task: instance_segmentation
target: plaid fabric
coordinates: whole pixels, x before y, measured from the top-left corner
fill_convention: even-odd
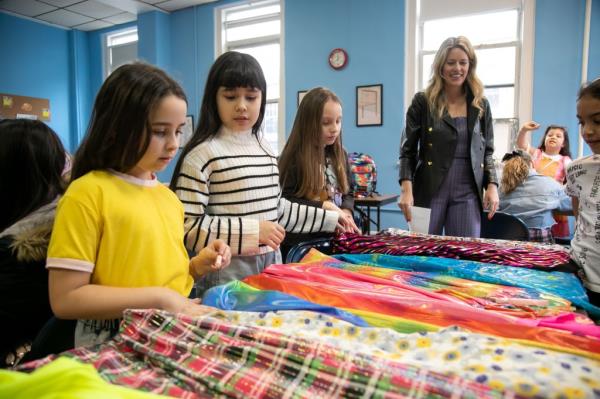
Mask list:
[[[551,229],[547,229],[529,228],[529,240],[535,242],[545,243],[550,244],[554,244],[554,241]]]
[[[426,369],[366,354],[347,351],[321,342],[281,333],[269,329],[240,325],[208,316],[193,319],[182,315],[174,315],[161,311],[135,311],[125,311],[120,334],[113,340],[100,346],[69,351],[66,355],[94,365],[104,379],[112,383],[182,398],[230,397],[239,398],[326,398],[341,397],[354,398],[363,397],[396,398],[412,397],[427,398],[481,398],[514,397],[512,392],[505,392],[455,376],[433,372]],[[23,365],[24,370],[38,367],[51,361],[51,357]]]

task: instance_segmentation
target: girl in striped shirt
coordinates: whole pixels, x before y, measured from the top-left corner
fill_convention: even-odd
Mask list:
[[[185,243],[188,250],[197,252],[215,239],[223,239],[231,246],[232,260],[230,267],[210,274],[205,277],[200,290],[259,273],[268,265],[281,262],[279,247],[287,231],[297,233],[332,232],[339,226],[343,232],[346,228],[345,219],[337,212],[289,202],[281,197],[276,155],[258,133],[264,118],[266,103],[266,82],[260,65],[252,56],[236,52],[227,52],[219,57],[212,66],[208,76],[201,106],[199,123],[191,139],[183,149],[172,178],[171,187],[185,206]]]

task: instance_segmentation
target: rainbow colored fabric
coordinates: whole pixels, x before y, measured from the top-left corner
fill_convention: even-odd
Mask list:
[[[279,291],[311,302],[340,308],[355,313],[373,325],[399,327],[401,332],[407,326],[416,328],[422,323],[424,329],[457,325],[472,331],[526,341],[535,345],[558,348],[589,356],[600,357],[600,327],[596,326],[585,316],[563,311],[569,303],[558,297],[530,289],[514,287],[470,284],[454,279],[448,277],[438,278],[434,284],[418,275],[411,275],[401,271],[363,266],[360,271],[351,271],[344,268],[357,269],[356,265],[348,264],[324,255],[312,252],[307,263],[269,266],[262,274],[246,278],[244,282],[255,288]],[[554,316],[542,317],[532,308],[540,299],[556,306]],[[410,285],[417,280],[421,286]]]
[[[575,305],[583,309],[596,318],[600,317],[600,308],[589,303],[586,293],[579,279],[572,273],[544,271],[515,267],[507,267],[499,265],[465,260],[419,256],[396,256],[381,254],[341,254],[334,257],[345,262],[358,265],[368,265],[399,270],[438,273],[444,275],[486,283],[526,288],[534,290],[529,292],[547,293],[566,299]]]

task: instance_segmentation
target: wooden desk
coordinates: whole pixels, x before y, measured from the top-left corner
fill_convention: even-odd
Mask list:
[[[369,234],[371,230],[370,228],[372,223],[376,226],[376,230],[380,231],[380,211],[382,206],[396,201],[398,195],[392,194],[386,195],[379,195],[363,198],[354,198],[354,208],[363,216],[365,216],[363,224],[361,227],[363,234]],[[376,208],[376,221],[371,218],[371,208]]]

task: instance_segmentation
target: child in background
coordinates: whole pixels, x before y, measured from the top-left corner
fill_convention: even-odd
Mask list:
[[[531,241],[550,243],[554,242],[550,227],[555,223],[551,212],[556,209],[564,211],[571,210],[571,202],[570,197],[566,195],[563,186],[547,176],[540,175],[533,167],[531,156],[522,149],[505,154],[502,160],[504,164],[500,188],[500,204],[498,210],[518,217],[529,227],[529,237]]]
[[[540,126],[537,122],[531,121],[524,124],[520,130],[517,139],[517,147],[527,151],[532,157],[534,167],[539,174],[550,177],[561,184],[565,184],[566,180],[566,168],[572,162],[571,157],[568,132],[566,128],[561,126],[553,125],[548,126],[538,148],[531,148],[531,132],[538,129]],[[552,228],[552,233],[554,237],[570,237],[568,217],[564,215],[555,215],[556,224]]]
[[[48,297],[48,273],[45,267],[47,250],[59,196],[65,191],[66,183],[62,176],[65,167],[66,153],[60,140],[54,131],[41,121],[20,119],[14,120],[0,120],[0,207],[0,300],[0,313],[3,327],[0,331],[0,368],[15,365],[29,349],[31,342],[52,315]]]
[[[226,52],[215,61],[208,75],[200,112],[200,120],[193,136],[183,150],[173,175],[171,186],[185,206],[185,239],[187,250],[198,251],[215,239],[222,238],[231,246],[233,255],[232,264],[229,268],[206,276],[204,283],[204,289],[261,272],[268,265],[281,262],[279,246],[285,235],[286,230],[299,233],[334,231],[340,217],[339,213],[292,203],[281,198],[276,156],[259,134],[265,113],[266,99],[266,82],[260,65],[252,56],[236,52]]]
[[[353,218],[354,196],[349,172],[348,157],[342,145],[341,131],[342,119],[342,109],[340,99],[328,89],[318,87],[309,91],[304,97],[298,108],[290,136],[279,158],[280,181],[284,197],[291,201],[331,210],[342,212],[349,230],[353,232],[359,232]],[[291,233],[286,235],[281,247],[284,258],[291,247],[298,243],[319,237],[331,236],[331,233],[302,234]]]
[[[581,126],[581,135],[591,149],[594,154],[575,160],[567,169],[567,192],[573,199],[573,208],[576,218],[575,233],[571,242],[571,257],[583,270],[583,279],[591,303],[600,307],[600,78],[583,87],[579,92],[577,103],[577,117]]]
[[[119,67],[107,78],[97,95],[87,135],[75,155],[70,186],[59,203],[46,265],[49,270],[50,303],[56,316],[61,319],[78,319],[73,334],[75,347],[101,342],[116,333],[122,312],[127,308],[155,308],[194,315],[206,313],[208,308],[189,298],[194,278],[227,265],[230,255],[227,244],[217,240],[190,260],[183,244],[183,207],[175,195],[156,179],[155,173],[164,169],[176,154],[187,111],[187,100],[180,86],[161,70],[149,65],[136,63]]]

